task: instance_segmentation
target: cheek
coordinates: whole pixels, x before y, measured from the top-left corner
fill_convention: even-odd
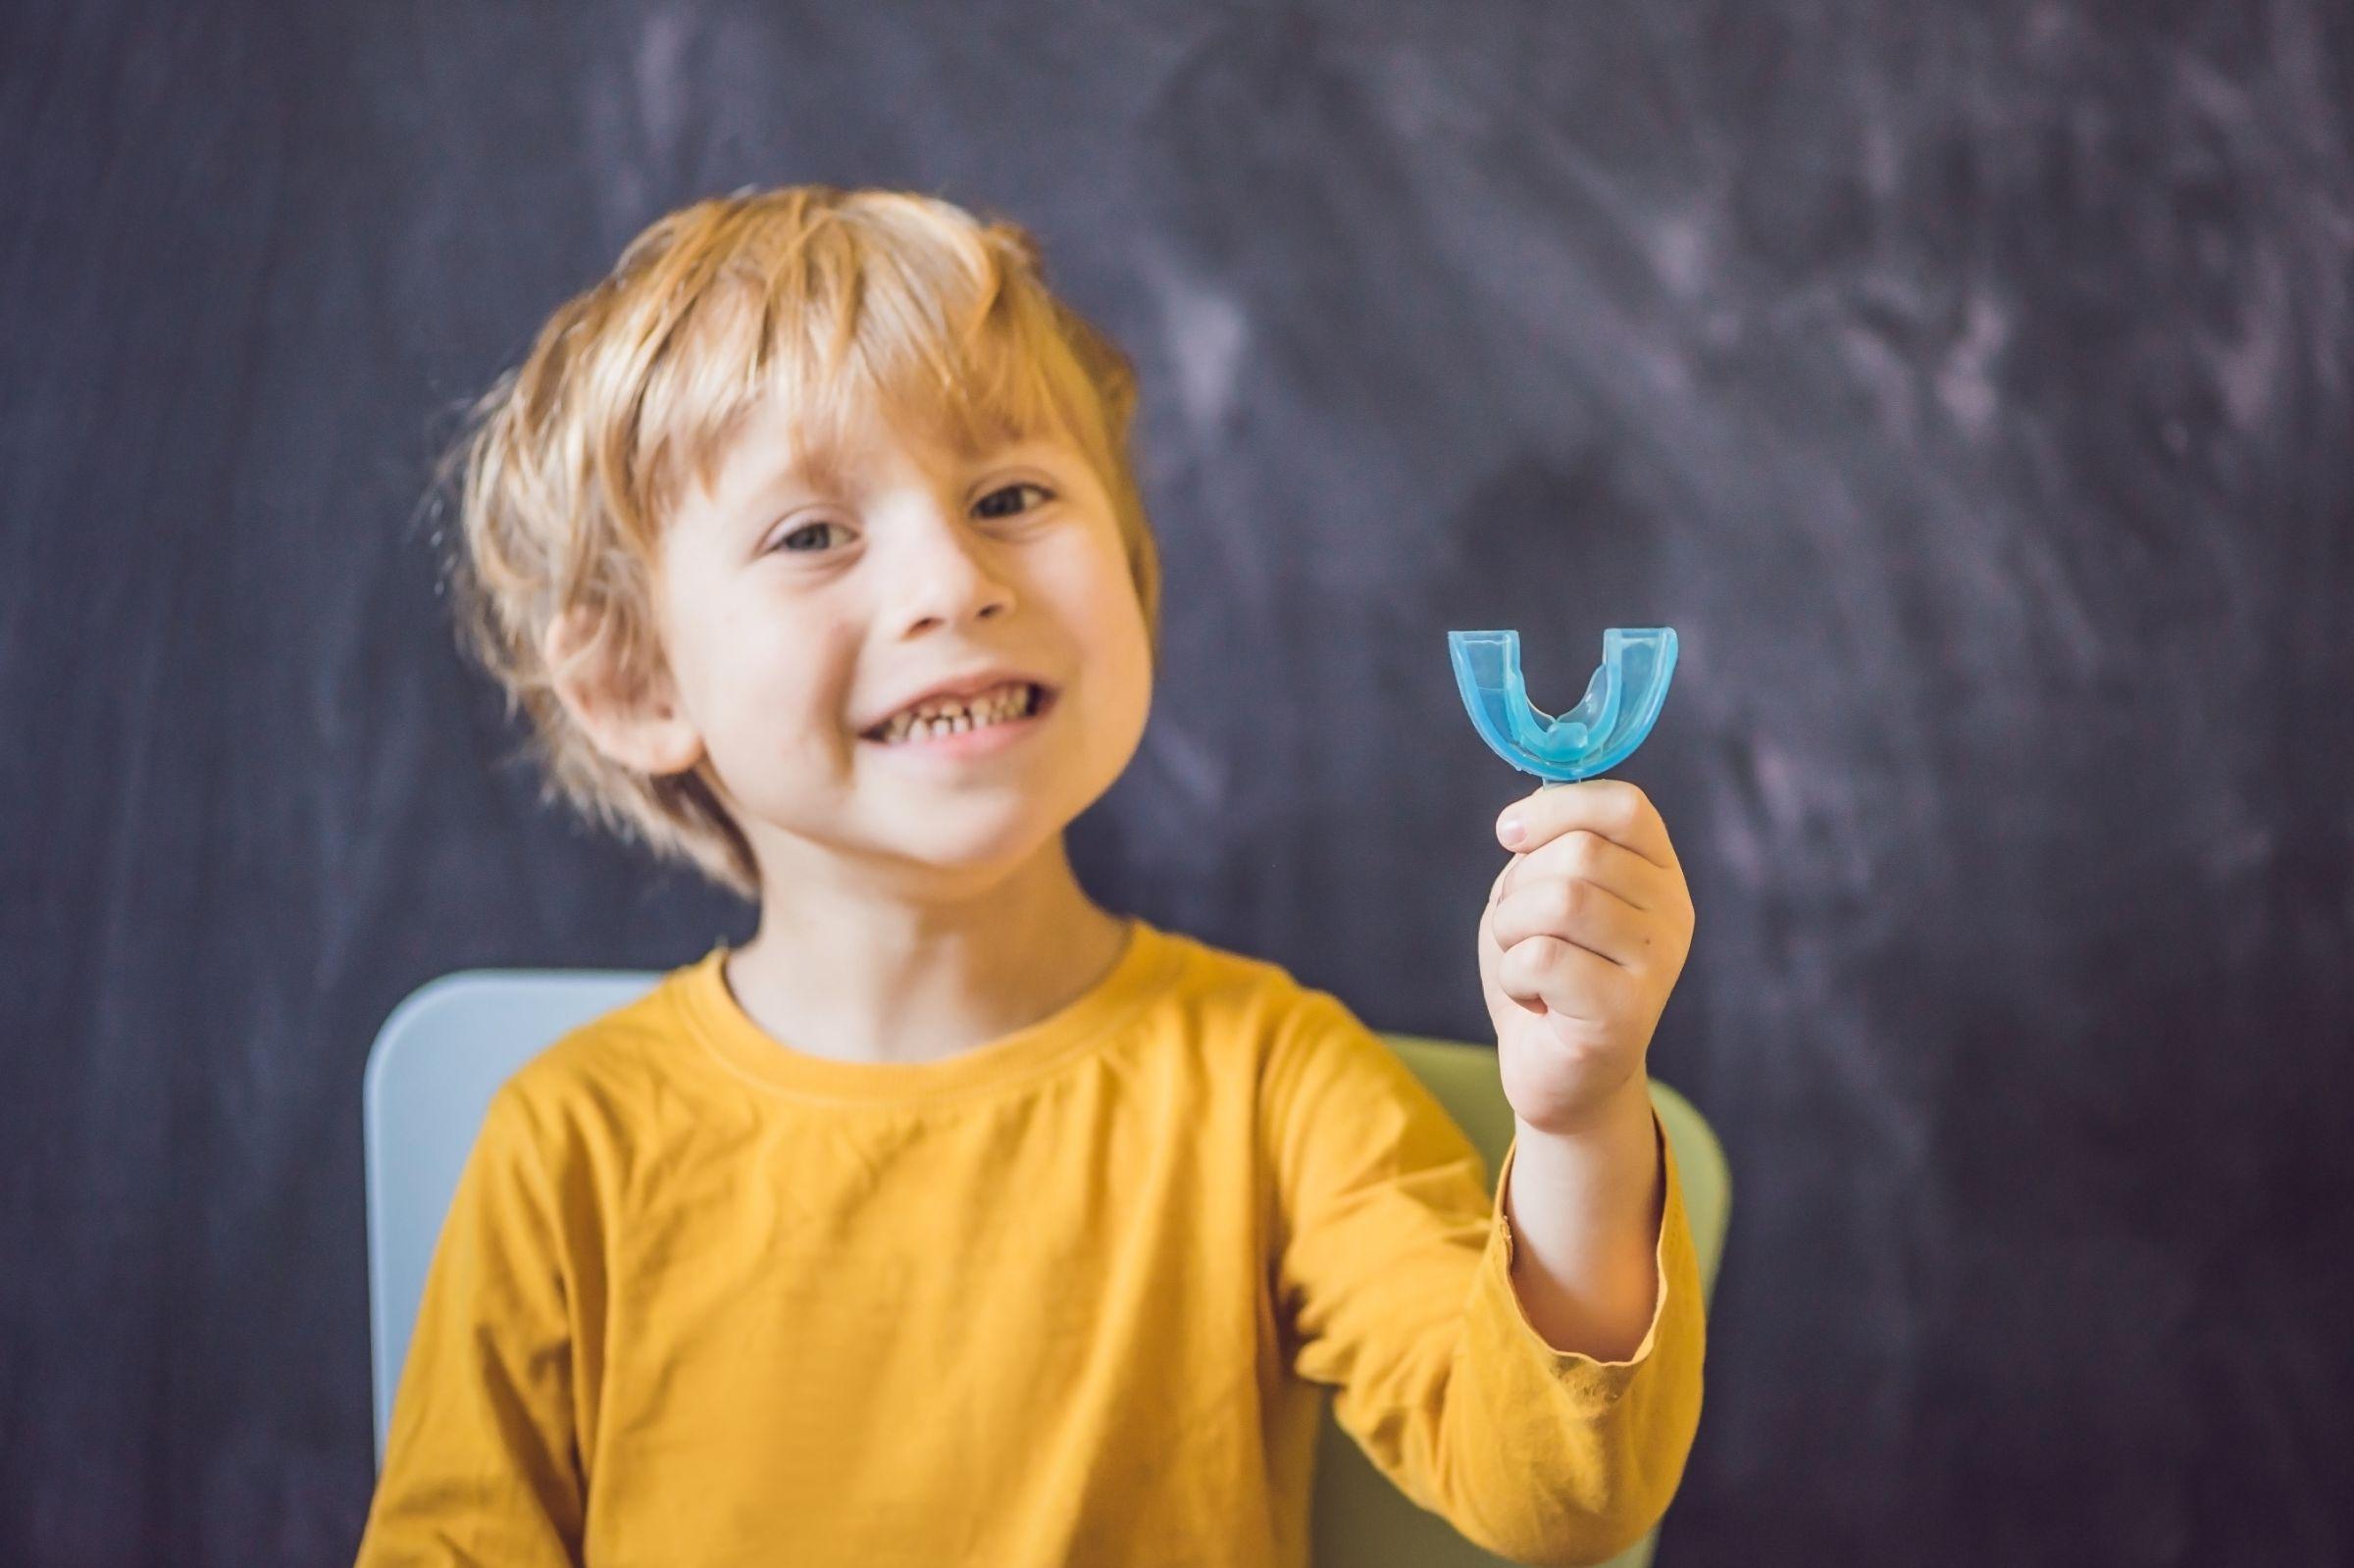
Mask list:
[[[1100,721],[1112,733],[1141,729],[1151,691],[1151,638],[1131,581],[1124,572],[1114,581],[1105,582],[1091,601],[1085,651],[1089,683],[1096,687],[1092,704]]]
[[[1151,681],[1151,632],[1132,582],[1123,577],[1120,590],[1113,601],[1121,606],[1118,622],[1118,632],[1123,650],[1122,666],[1140,694],[1149,691]]]
[[[1134,585],[1123,559],[1098,549],[1060,575],[1050,588],[1086,672],[1101,685],[1126,685],[1149,658],[1149,642]]]
[[[698,639],[701,678],[717,723],[733,733],[731,750],[742,753],[771,748],[780,740],[793,753],[805,756],[812,733],[838,731],[844,721],[847,686],[855,640],[840,633],[827,618],[807,605],[777,604],[755,592],[714,595],[702,606],[703,618],[692,634]]]
[[[1080,557],[1072,561],[1060,588],[1065,601],[1079,607],[1077,619],[1090,645],[1089,652],[1115,660],[1122,670],[1149,662],[1150,641],[1136,586],[1117,529],[1106,521],[1100,531],[1091,535]]]

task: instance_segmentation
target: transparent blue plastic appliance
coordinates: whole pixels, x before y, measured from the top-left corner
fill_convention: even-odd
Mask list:
[[[1518,769],[1556,783],[1588,779],[1623,762],[1649,733],[1663,707],[1676,662],[1678,637],[1672,628],[1611,628],[1604,632],[1604,657],[1578,706],[1556,718],[1529,703],[1520,666],[1517,631],[1450,631],[1449,652],[1462,698],[1479,733],[1498,754]]]

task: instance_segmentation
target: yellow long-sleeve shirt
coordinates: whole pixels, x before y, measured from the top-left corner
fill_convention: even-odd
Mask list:
[[[1336,1417],[1406,1492],[1495,1551],[1532,1561],[1590,1561],[1652,1526],[1677,1485],[1698,1418],[1705,1332],[1697,1268],[1670,1148],[1651,1330],[1625,1363],[1554,1350],[1524,1317],[1508,1273],[1511,1237],[1477,1151],[1409,1071],[1338,1000],[1267,964],[1138,921],[1112,973],[1049,1018],[958,1055],[915,1064],[849,1063],[796,1052],[763,1033],[731,997],[719,948],[539,1054],[497,1093],[464,1175],[424,1290],[360,1564],[623,1565],[1304,1565],[1321,1384],[1334,1389]]]

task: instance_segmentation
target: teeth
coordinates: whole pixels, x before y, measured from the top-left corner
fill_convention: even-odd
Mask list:
[[[1029,714],[1035,688],[1023,683],[1012,683],[966,699],[944,699],[925,702],[895,716],[882,728],[881,738],[887,743],[898,743],[911,738],[927,738],[956,733]]]

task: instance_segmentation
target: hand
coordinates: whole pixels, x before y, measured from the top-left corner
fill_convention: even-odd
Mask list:
[[[1620,780],[1595,780],[1544,786],[1507,808],[1498,821],[1499,839],[1516,851],[1494,883],[1479,928],[1479,962],[1485,999],[1497,1034],[1503,1087],[1519,1121],[1542,1132],[1565,1135],[1579,1131],[1623,1089],[1648,1084],[1643,1071],[1648,1044],[1690,949],[1695,918],[1684,877],[1661,817],[1641,789]]]

